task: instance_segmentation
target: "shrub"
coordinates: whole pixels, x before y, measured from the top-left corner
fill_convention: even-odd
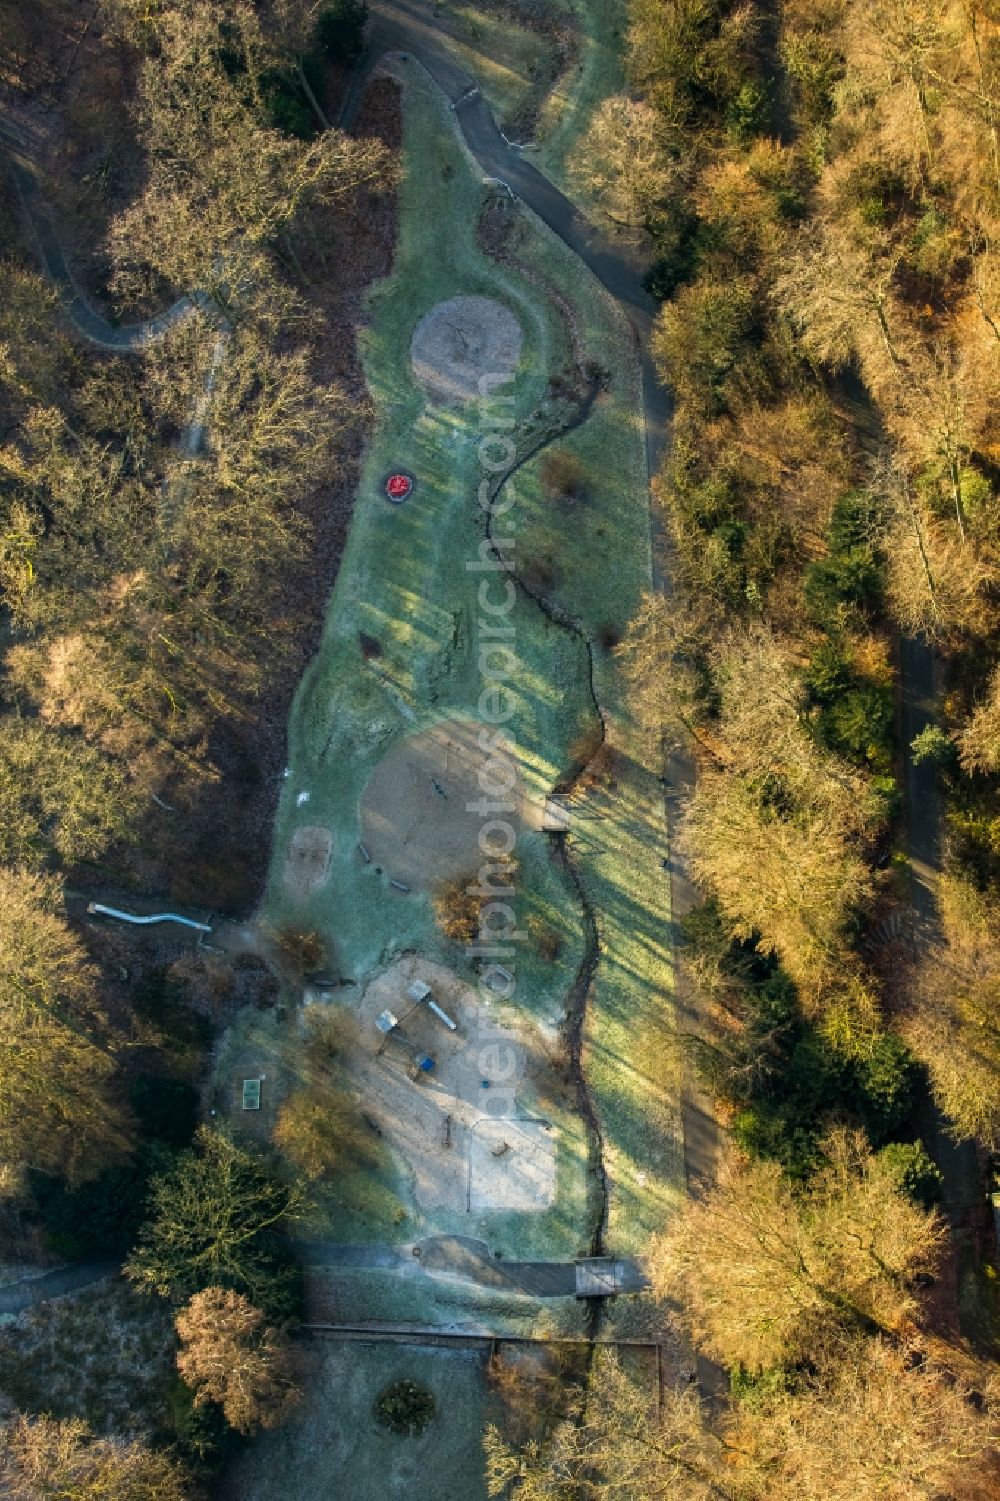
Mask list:
[[[204,1476],[219,1470],[226,1457],[234,1437],[218,1405],[210,1400],[196,1401],[194,1392],[177,1376],[172,1380],[167,1396],[170,1423],[176,1437],[176,1446],[181,1458],[191,1465],[195,1465]]]
[[[672,203],[650,226],[653,237],[653,259],[644,281],[645,288],[655,299],[666,300],[673,296],[678,287],[690,280],[697,269],[699,219],[681,203]]]
[[[212,1041],[213,1029],[209,1019],[192,1008],[187,1001],[185,991],[168,973],[165,968],[157,968],[148,973],[135,987],[132,993],[132,1007],[138,1015],[153,1023],[160,1035],[162,1047],[184,1058],[199,1057]]]
[[[433,909],[437,923],[443,934],[453,942],[465,945],[471,944],[479,932],[479,919],[483,898],[470,888],[476,884],[478,878],[472,874],[437,884],[433,897]]]
[[[936,766],[953,767],[956,757],[956,747],[950,736],[938,724],[929,723],[911,742],[912,763],[917,766],[927,761]]]
[[[327,959],[326,945],[320,935],[314,930],[300,929],[289,925],[275,931],[275,940],[282,955],[291,963],[298,973],[304,976],[314,973],[322,968]]]
[[[348,1158],[370,1160],[376,1155],[372,1137],[365,1129],[352,1096],[327,1084],[323,1087],[309,1087],[295,1090],[280,1106],[273,1133],[273,1142],[297,1171],[307,1180],[316,1180],[329,1175]]]
[[[379,1423],[399,1435],[414,1436],[422,1432],[435,1416],[436,1404],[432,1393],[411,1380],[403,1379],[392,1384],[379,1395],[374,1405],[374,1414]]]
[[[584,469],[578,458],[564,448],[548,449],[541,459],[539,473],[543,485],[550,494],[566,502],[576,502],[584,497]]]
[[[746,143],[754,136],[763,132],[767,126],[769,110],[769,99],[767,90],[761,83],[747,80],[741,86],[726,108],[726,124],[731,135],[739,142]]]
[[[269,75],[261,80],[268,123],[275,129],[287,135],[304,140],[312,139],[316,135],[317,122],[315,116],[291,80],[280,75]]]
[[[917,1203],[929,1209],[941,1201],[943,1180],[941,1172],[917,1139],[914,1143],[891,1142],[878,1153],[880,1161],[887,1166],[898,1190],[905,1193]]]
[[[442,933],[456,944],[470,945],[479,935],[481,909],[488,898],[479,891],[481,884],[479,872],[474,872],[448,881],[439,882],[435,888],[432,901],[435,918]],[[490,862],[489,884],[494,888],[512,887],[517,873],[517,863],[513,858]]]

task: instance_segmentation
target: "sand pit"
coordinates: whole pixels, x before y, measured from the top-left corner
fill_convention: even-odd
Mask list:
[[[474,989],[443,966],[411,956],[399,961],[369,984],[358,1004],[359,1044],[351,1059],[351,1075],[365,1108],[407,1164],[417,1202],[425,1212],[472,1213],[501,1210],[541,1213],[555,1202],[556,1128],[548,1122],[525,1118],[516,1100],[518,1081],[549,1066],[530,1028],[516,1031],[498,1027],[494,1007],[484,1006]],[[405,992],[417,978],[431,985],[435,999],[459,1025],[453,1034],[422,1005],[414,1009]],[[400,1029],[381,1047],[374,1019],[387,1008],[401,1021]],[[409,1067],[418,1051],[435,1058],[435,1070],[414,1080]]]
[[[411,358],[415,378],[430,396],[440,402],[459,402],[481,395],[480,383],[483,377],[492,378],[493,385],[512,378],[519,363],[522,345],[522,330],[513,313],[503,303],[481,296],[460,296],[436,305],[417,324],[411,340]]]
[[[481,799],[510,802],[514,811],[502,815],[518,836],[526,829],[540,827],[545,801],[529,795],[525,769],[519,766],[517,779],[510,793],[486,794],[484,787],[492,787],[503,771],[496,761],[484,771],[491,756],[481,748],[479,736],[490,737],[496,732],[472,720],[455,719],[443,721],[396,743],[370,777],[360,805],[362,838],[374,861],[392,877],[415,889],[429,889],[439,881],[475,873],[487,859],[499,859],[503,851],[497,848],[494,854],[484,854],[479,837],[490,817],[481,811]],[[486,832],[483,841],[491,845],[493,832]]]
[[[517,1212],[542,1212],[555,1201],[556,1183],[555,1132],[550,1122],[522,1117],[502,1117],[477,1121],[471,1130],[469,1144],[469,1206],[472,1212],[493,1208]]]
[[[306,899],[322,887],[327,878],[332,848],[332,833],[328,830],[314,824],[297,829],[290,840],[283,871],[283,881],[286,889],[299,899]]]

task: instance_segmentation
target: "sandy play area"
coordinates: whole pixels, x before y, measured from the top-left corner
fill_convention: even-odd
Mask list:
[[[485,375],[500,383],[512,377],[519,363],[522,344],[522,331],[513,313],[503,303],[481,296],[460,296],[437,304],[416,324],[411,343],[411,358],[415,378],[430,396],[440,402],[462,401],[480,395],[480,381]]]
[[[397,962],[368,985],[357,1004],[359,1045],[351,1063],[352,1076],[366,1112],[377,1121],[388,1142],[402,1155],[411,1175],[416,1200],[425,1212],[461,1213],[494,1210],[542,1212],[556,1201],[556,1127],[519,1107],[515,1096],[520,1081],[548,1065],[537,1036],[527,1028],[499,1027],[494,1007],[480,1002],[477,992],[445,967],[411,956]],[[414,1005],[406,992],[416,979],[431,985],[434,999],[458,1025],[454,1034],[422,1004]],[[377,1016],[390,1010],[401,1025],[386,1041],[375,1026]],[[436,1060],[433,1071],[421,1075],[412,1062],[422,1052]]]
[[[332,850],[332,833],[327,829],[314,824],[296,829],[290,841],[283,869],[283,879],[285,887],[291,894],[300,899],[308,898],[323,886],[327,878]]]
[[[479,735],[494,733],[471,719],[444,720],[395,744],[369,779],[360,806],[362,838],[374,861],[392,877],[416,889],[428,889],[440,881],[475,873],[486,860],[501,858],[502,850],[484,854],[479,839],[487,819],[478,806],[494,774],[485,767],[490,757],[480,748]],[[523,765],[512,791],[498,796],[514,805],[514,812],[504,815],[519,836],[527,829],[540,827],[544,810],[539,798],[527,796],[527,779]]]

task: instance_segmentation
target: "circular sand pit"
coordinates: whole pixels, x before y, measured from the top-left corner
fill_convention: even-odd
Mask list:
[[[418,323],[412,337],[411,356],[414,375],[423,388],[436,400],[444,402],[462,401],[481,395],[480,381],[485,377],[490,379],[490,388],[511,378],[517,368],[521,356],[522,330],[513,313],[503,303],[481,296],[460,296],[436,305]]]
[[[362,839],[374,860],[390,877],[416,889],[429,889],[438,882],[475,873],[486,860],[500,860],[503,850],[490,844],[495,836],[502,841],[502,831],[485,829],[491,819],[500,818],[519,835],[524,829],[540,827],[540,811],[528,794],[528,780],[519,766],[512,791],[487,792],[513,763],[490,761],[489,744],[497,731],[470,719],[445,720],[397,742],[369,778],[360,805]],[[513,811],[496,814],[482,809],[483,800],[513,804]],[[484,854],[479,835],[493,851]],[[488,746],[481,748],[480,735]]]
[[[331,831],[320,826],[312,825],[296,829],[290,841],[283,868],[283,878],[286,889],[298,899],[306,899],[322,887],[327,878],[333,842]]]

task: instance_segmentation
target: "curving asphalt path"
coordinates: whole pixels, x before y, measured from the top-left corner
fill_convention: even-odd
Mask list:
[[[46,274],[58,294],[65,313],[81,335],[89,342],[105,350],[119,352],[138,350],[179,322],[196,306],[207,307],[209,302],[199,293],[185,294],[161,314],[140,323],[116,325],[97,312],[79,290],[42,198],[30,143],[22,132],[8,121],[0,120],[0,143],[8,153],[15,186],[33,233]]]
[[[74,1293],[117,1274],[121,1268],[121,1257],[107,1257],[61,1267],[23,1278],[0,1288],[0,1315],[13,1316],[42,1301]]]

